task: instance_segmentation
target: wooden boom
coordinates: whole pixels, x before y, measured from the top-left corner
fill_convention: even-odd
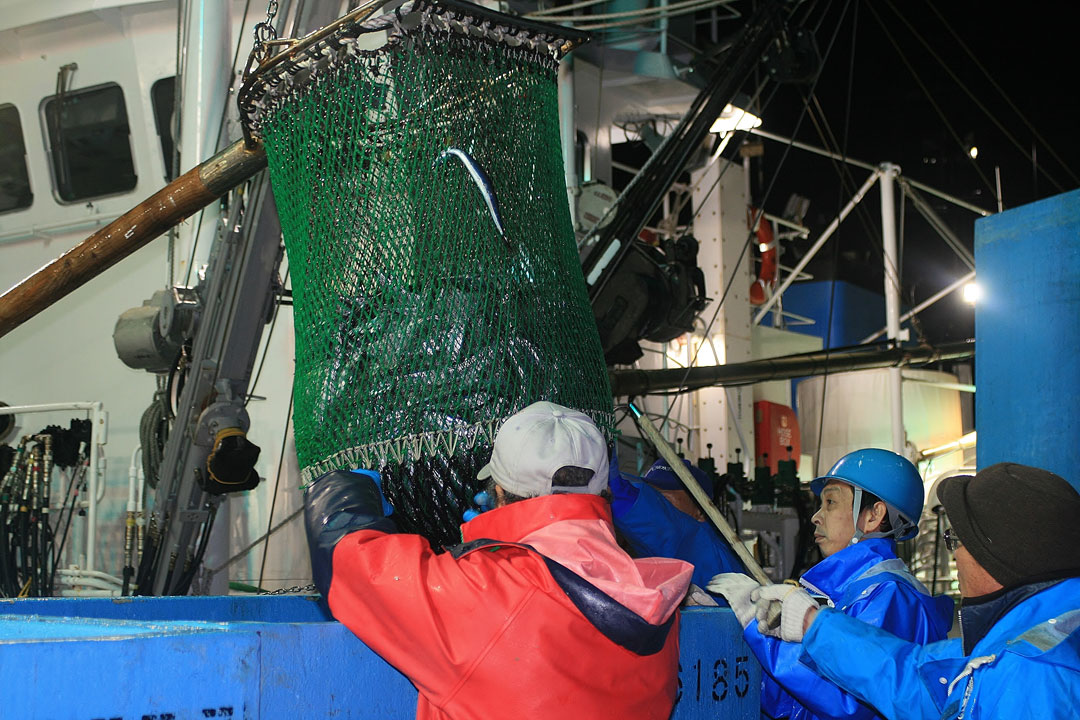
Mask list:
[[[267,159],[261,143],[249,148],[241,139],[178,178],[144,201],[15,285],[0,296],[0,338],[24,322],[120,261],[266,167]]]

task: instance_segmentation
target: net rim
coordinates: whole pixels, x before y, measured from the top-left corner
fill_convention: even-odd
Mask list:
[[[246,77],[237,98],[240,117],[246,136],[251,140],[258,139],[261,127],[281,99],[301,90],[323,74],[355,59],[377,57],[395,48],[411,35],[431,31],[491,42],[534,55],[537,60],[548,60],[554,67],[569,51],[591,39],[589,34],[559,25],[534,21],[494,11],[460,0],[394,0],[384,6],[384,12],[374,17],[362,15],[351,21],[339,22],[331,33],[312,33],[313,42],[299,42],[288,50],[262,64],[260,68]],[[383,45],[373,49],[358,48],[360,38],[375,32],[388,32],[388,37]]]

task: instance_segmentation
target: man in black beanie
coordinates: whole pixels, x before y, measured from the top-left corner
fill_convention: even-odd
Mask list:
[[[1080,703],[1080,496],[1075,485],[1049,471],[1012,463],[998,463],[972,476],[956,476],[943,481],[937,493],[952,523],[944,540],[955,556],[962,600],[960,613],[962,637],[922,646],[904,640],[833,609],[808,605],[795,588],[782,601],[783,613],[802,618],[803,637],[790,637],[794,618],[782,617],[780,625],[788,629],[786,640],[803,642],[801,661],[890,719],[931,718],[1076,718]],[[755,606],[761,632],[778,632],[767,628],[768,599]]]

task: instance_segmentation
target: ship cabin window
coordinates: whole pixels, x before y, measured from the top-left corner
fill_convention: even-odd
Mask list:
[[[26,208],[32,204],[33,196],[30,188],[25,146],[19,115],[16,106],[9,104],[0,104],[0,213]]]
[[[116,83],[110,83],[92,88],[70,91],[46,98],[42,103],[57,196],[61,202],[74,202],[126,192],[134,189],[137,182],[133,162],[128,119],[122,90]]]
[[[156,130],[160,139],[164,163],[166,180],[170,181],[176,177],[179,165],[179,158],[174,156],[175,149],[174,132],[174,118],[176,77],[172,76],[155,81],[151,88],[151,100]]]

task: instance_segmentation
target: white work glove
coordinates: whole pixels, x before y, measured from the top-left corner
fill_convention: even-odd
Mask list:
[[[804,633],[803,629],[805,617],[809,610],[818,607],[817,603],[801,586],[790,584],[773,584],[752,589],[750,598],[753,603],[760,633],[773,636],[789,642],[801,642]],[[770,627],[769,620],[771,615],[775,616],[775,610],[769,610],[777,604],[781,606],[780,622],[778,626]]]
[[[735,614],[740,625],[745,629],[755,618],[755,611],[751,596],[752,591],[760,587],[758,583],[747,575],[740,573],[723,573],[715,576],[711,579],[706,588],[709,592],[721,595],[727,600]]]

